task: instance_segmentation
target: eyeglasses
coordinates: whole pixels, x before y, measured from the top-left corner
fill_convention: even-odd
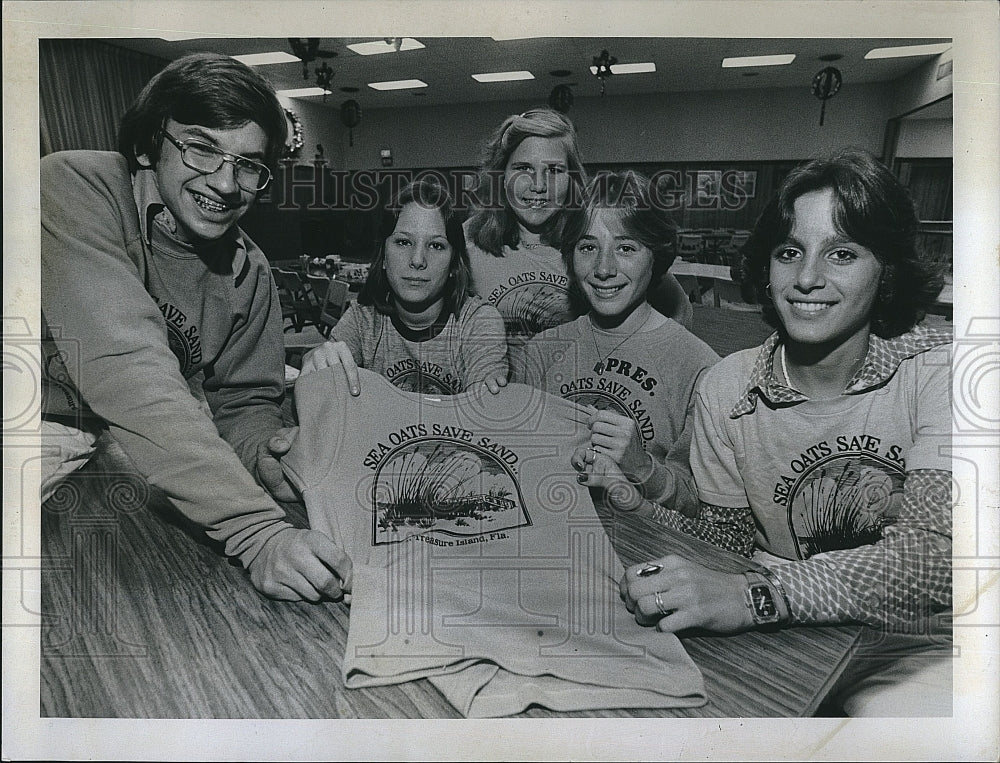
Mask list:
[[[270,170],[264,165],[241,156],[225,152],[209,144],[196,140],[179,141],[163,129],[163,134],[181,153],[182,162],[189,168],[204,174],[211,174],[217,171],[227,162],[235,167],[236,182],[244,191],[257,192],[266,188],[271,178]]]

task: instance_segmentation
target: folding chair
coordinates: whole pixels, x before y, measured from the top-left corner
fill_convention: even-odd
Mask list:
[[[347,306],[350,284],[332,278],[328,283],[327,289],[320,313],[318,329],[328,339],[332,330],[342,316]]]
[[[283,328],[286,330],[285,322],[290,320],[293,328],[299,330],[296,310],[294,304],[294,297],[285,286],[282,279],[278,273],[278,268],[272,265],[271,268],[272,277],[277,287],[281,309]]]
[[[726,262],[732,266],[738,260],[741,248],[747,243],[751,232],[744,230],[734,232],[727,245],[723,251],[726,258]]]
[[[325,300],[329,284],[331,279],[327,276],[308,274],[307,276],[308,284],[315,299],[317,304],[321,306]]]
[[[289,305],[294,309],[293,326],[296,333],[300,332],[305,325],[319,325],[319,317],[320,307],[307,284],[298,273],[293,271],[277,268],[274,272],[276,281],[280,289],[284,289],[289,296]]]

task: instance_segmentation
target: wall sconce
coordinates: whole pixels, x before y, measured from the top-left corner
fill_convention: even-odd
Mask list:
[[[389,167],[393,166],[393,159],[392,152],[390,148],[384,148],[380,150],[381,166],[384,167]]]

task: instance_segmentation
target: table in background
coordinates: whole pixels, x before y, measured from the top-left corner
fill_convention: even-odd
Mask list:
[[[733,237],[732,232],[718,231],[703,231],[701,234],[703,241],[703,250],[704,256],[707,262],[713,264],[722,264],[726,259],[723,253],[724,247],[730,243]]]
[[[705,342],[722,358],[739,350],[760,346],[775,329],[765,322],[759,311],[723,309],[699,304],[694,304],[691,332]]]
[[[345,689],[340,671],[347,637],[349,608],[340,603],[313,604],[272,601],[255,592],[242,569],[187,530],[160,493],[145,486],[115,442],[103,440],[98,457],[70,478],[42,510],[41,715],[48,717],[201,718],[454,718],[459,714],[427,680],[363,689]],[[792,628],[776,633],[752,632],[729,637],[698,635],[681,640],[704,675],[708,701],[704,707],[669,710],[610,710],[558,714],[538,706],[520,714],[524,717],[792,716],[812,714],[842,670],[861,629],[857,626]],[[747,561],[635,517],[630,523],[608,526],[614,545],[626,565],[673,550],[733,571],[744,568]],[[304,525],[304,512],[288,506],[293,523]]]

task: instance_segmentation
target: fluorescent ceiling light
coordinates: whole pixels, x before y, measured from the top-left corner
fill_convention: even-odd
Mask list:
[[[352,44],[345,47],[361,55],[371,55],[395,52],[396,50],[395,46],[383,40]],[[399,51],[405,51],[418,49],[426,47],[420,42],[412,38],[404,37],[402,40]]]
[[[427,87],[427,83],[417,79],[391,81],[368,83],[368,86],[374,89],[382,91],[389,90],[407,89]]]
[[[483,73],[470,75],[478,82],[496,82],[534,79],[533,73],[526,71],[511,71],[509,72]]]
[[[298,97],[321,96],[327,94],[331,94],[332,91],[326,90],[322,88],[313,86],[315,87],[310,87],[286,90],[281,90],[277,91],[277,95],[291,98]]]
[[[538,35],[514,35],[506,36],[500,35],[502,36],[492,36],[491,38],[497,41],[515,40],[522,39],[534,39],[540,36]]]
[[[797,56],[794,54],[780,54],[776,55],[755,56],[739,57],[732,57],[723,59],[722,64],[722,68],[759,66],[784,65],[792,63]]]
[[[866,59],[876,59],[939,54],[952,47],[952,43],[942,43],[938,44],[933,44],[878,48],[870,50],[864,57]]]
[[[611,65],[610,69],[613,75],[632,74],[654,72],[656,71],[655,63],[648,62],[646,63],[616,64]],[[591,66],[590,70],[592,74],[596,75],[597,70],[597,66]]]
[[[284,63],[299,62],[299,58],[286,52],[277,51],[245,55],[231,56],[236,60],[241,62],[249,66],[253,66]]]

